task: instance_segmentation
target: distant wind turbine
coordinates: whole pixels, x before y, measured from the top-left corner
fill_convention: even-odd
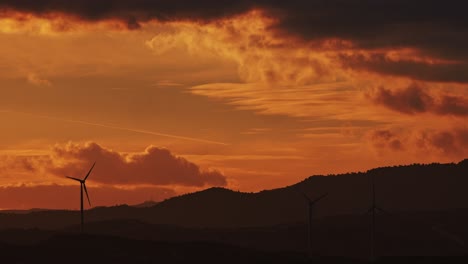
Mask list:
[[[371,201],[371,207],[367,210],[368,215],[370,213],[371,214],[370,233],[370,260],[371,262],[375,261],[375,228],[375,218],[376,214],[378,211],[382,212],[386,212],[376,204],[376,193],[375,188],[374,175],[371,175],[371,190],[372,194]]]
[[[81,231],[83,234],[84,228],[84,212],[83,207],[84,209],[83,200],[83,189],[85,190],[86,196],[88,200],[89,205],[91,206],[91,204],[87,190],[85,183],[86,179],[88,178],[96,163],[95,161],[92,166],[86,175],[84,179],[80,179],[68,176],[65,177],[79,182],[80,182],[80,202],[81,222]]]
[[[314,200],[310,199],[304,192],[303,194],[304,196],[307,201],[308,205],[308,246],[309,254],[312,254],[312,244],[313,236],[312,227],[313,221],[312,223],[313,212],[314,207],[317,202],[322,199],[329,194],[327,192]]]

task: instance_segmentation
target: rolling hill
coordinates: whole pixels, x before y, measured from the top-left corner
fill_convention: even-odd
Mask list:
[[[202,191],[171,198],[151,206],[138,207],[123,205],[108,207],[98,207],[86,211],[85,216],[87,222],[121,219],[134,219],[153,224],[159,224],[198,228],[231,228],[261,226],[270,226],[291,223],[304,223],[307,215],[306,202],[303,196],[304,192],[311,197],[316,197],[324,193],[330,194],[315,207],[315,217],[361,214],[365,213],[370,205],[371,195],[371,177],[375,178],[376,198],[379,206],[390,212],[421,211],[435,211],[468,208],[468,159],[458,163],[442,164],[417,164],[373,169],[365,172],[323,176],[312,176],[296,184],[282,188],[252,193],[237,192],[222,188],[210,188]],[[12,212],[0,214],[0,228],[31,228],[54,229],[63,228],[78,223],[79,211],[33,211],[29,213],[16,214]]]

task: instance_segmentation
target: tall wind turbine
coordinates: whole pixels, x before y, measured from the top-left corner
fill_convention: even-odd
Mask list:
[[[312,254],[312,244],[313,236],[312,227],[313,221],[312,223],[313,211],[314,207],[317,202],[322,199],[329,194],[327,193],[326,193],[319,197],[314,200],[310,199],[304,192],[303,194],[304,196],[307,201],[308,205],[308,246],[309,254]]]
[[[376,202],[376,193],[375,188],[374,175],[371,175],[371,194],[372,192],[371,201],[371,207],[367,210],[368,215],[370,212],[371,216],[370,229],[370,258],[371,262],[375,261],[375,228],[375,218],[377,211],[384,212],[386,211],[379,207],[378,206]]]
[[[67,178],[80,182],[80,202],[81,222],[81,231],[83,234],[84,228],[84,212],[83,207],[84,209],[83,200],[83,190],[84,188],[89,205],[91,206],[90,200],[89,197],[85,183],[87,178],[88,178],[96,163],[95,161],[92,166],[84,178],[85,179],[80,179],[68,176],[66,176]]]

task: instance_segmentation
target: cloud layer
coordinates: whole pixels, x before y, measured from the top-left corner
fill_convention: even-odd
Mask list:
[[[153,146],[149,146],[143,152],[129,153],[123,153],[105,148],[94,142],[80,143],[70,143],[63,145],[55,145],[50,153],[36,156],[22,156],[18,155],[0,156],[3,165],[0,168],[4,176],[0,186],[18,186],[25,183],[29,185],[41,185],[54,183],[71,184],[64,176],[69,176],[82,179],[96,160],[96,166],[89,178],[90,182],[113,186],[117,185],[130,187],[139,186],[180,186],[190,187],[223,186],[227,184],[226,177],[217,170],[203,170],[197,165],[181,157],[176,156],[166,149]],[[23,182],[14,181],[15,175],[21,175]]]
[[[244,65],[260,66],[262,76],[275,82],[291,79],[309,83],[320,80],[320,76],[329,75],[330,69],[336,69],[336,62],[350,68],[380,73],[386,75],[393,75],[433,82],[451,82],[468,83],[465,72],[468,68],[468,52],[464,47],[468,45],[468,20],[459,1],[451,1],[441,4],[437,1],[383,1],[335,0],[327,1],[311,0],[283,1],[267,0],[245,1],[214,1],[210,0],[198,1],[179,0],[169,1],[131,0],[103,1],[82,0],[70,2],[54,0],[21,1],[5,0],[0,2],[0,13],[2,9],[5,17],[12,17],[22,21],[32,19],[28,14],[53,20],[63,20],[64,15],[71,20],[77,19],[93,23],[103,21],[119,21],[125,23],[129,29],[143,28],[143,24],[154,20],[164,22],[189,22],[197,26],[210,23],[226,32],[235,33],[231,39],[225,39],[224,43],[231,50],[252,53],[252,49],[258,48],[267,53],[255,51],[253,55],[240,60],[241,64],[249,70],[244,76],[249,75],[253,68]],[[230,18],[238,18],[256,11],[260,20],[268,21],[260,34],[252,35],[249,29],[258,27],[257,23],[249,21],[248,29],[243,28],[239,35],[239,25],[225,25]],[[284,57],[270,54],[272,49],[279,50],[281,55],[287,47],[295,50],[299,47],[309,49],[300,55],[288,52]],[[167,32],[159,32],[154,41],[154,46],[165,49],[158,40],[164,39]],[[198,45],[206,45],[205,36],[199,39],[190,39]],[[54,26],[57,30],[65,31],[73,26],[62,25]],[[273,60],[286,62],[281,72]],[[397,59],[389,55],[396,52],[401,56]],[[245,45],[243,37],[248,36],[249,44]],[[220,32],[206,32],[215,35],[220,35]],[[335,54],[318,54],[331,51]],[[27,14],[18,16],[18,12]],[[314,80],[308,80],[311,74]],[[238,46],[230,44],[239,42]]]
[[[351,40],[357,45],[364,48],[391,47],[399,46],[418,47],[426,51],[439,56],[458,59],[461,55],[466,59],[468,52],[464,48],[468,42],[465,32],[468,27],[468,19],[465,14],[462,1],[446,1],[442,4],[435,0],[424,1],[420,0],[411,1],[397,0],[392,1],[354,0],[333,0],[329,1],[309,0],[280,1],[274,0],[234,1],[216,1],[210,0],[194,1],[184,0],[162,1],[140,0],[103,0],[99,1],[87,0],[70,1],[50,0],[1,0],[0,8],[43,15],[61,13],[91,21],[113,19],[125,21],[130,28],[139,28],[139,23],[154,19],[165,21],[184,20],[207,21],[239,15],[255,9],[264,10],[268,16],[274,17],[277,21],[274,27],[278,32],[297,35],[304,39],[327,39],[334,38]]]
[[[209,170],[204,171],[195,164],[183,158],[173,155],[169,150],[152,146],[147,147],[145,151],[140,153],[125,154],[105,148],[94,142],[89,142],[85,144],[78,144],[70,143],[65,146],[57,145],[53,148],[52,160],[62,162],[56,162],[48,169],[54,174],[58,176],[71,175],[75,177],[83,177],[92,163],[96,160],[97,164],[90,180],[101,183],[118,184],[142,184],[165,185],[200,186],[209,185],[222,186],[226,185],[226,179],[219,171]]]

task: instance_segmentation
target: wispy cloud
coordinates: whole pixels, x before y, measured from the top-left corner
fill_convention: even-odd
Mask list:
[[[350,108],[354,110],[354,116],[358,115],[357,111],[360,107],[358,102],[360,95],[359,91],[353,89],[346,83],[329,83],[294,87],[286,86],[279,86],[273,87],[264,83],[215,83],[196,86],[191,88],[192,93],[219,99],[224,100],[240,109],[247,110],[253,110],[259,113],[266,114],[274,114],[287,115],[296,117],[319,118],[328,118],[350,114],[349,113]]]

